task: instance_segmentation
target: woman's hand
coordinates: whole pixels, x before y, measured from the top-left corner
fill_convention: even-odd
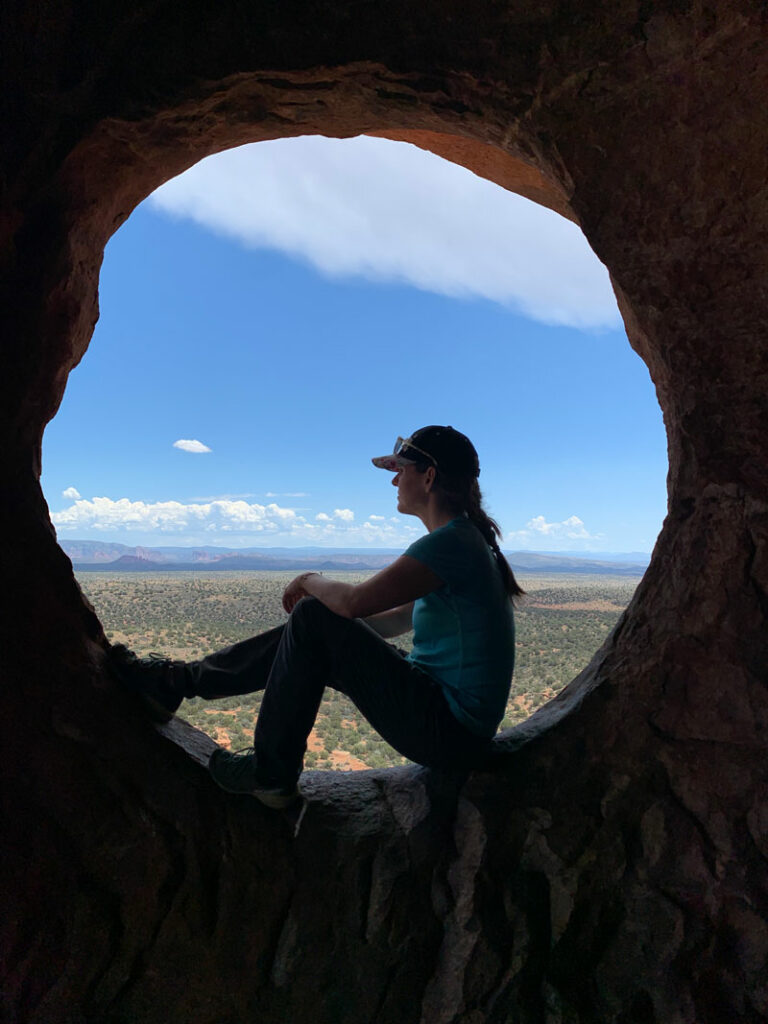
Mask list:
[[[317,575],[317,573],[309,572],[305,572],[294,578],[287,586],[284,591],[282,598],[282,604],[285,611],[290,614],[294,607],[303,597],[309,596],[303,584],[309,576]]]

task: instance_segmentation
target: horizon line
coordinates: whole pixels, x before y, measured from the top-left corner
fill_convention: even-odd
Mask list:
[[[85,544],[112,545],[130,548],[196,550],[202,549],[226,552],[241,553],[248,551],[306,551],[354,553],[359,554],[380,552],[387,553],[402,551],[401,546],[365,546],[315,545],[308,544],[300,545],[283,544],[265,545],[253,544],[235,547],[217,544],[195,543],[197,544],[149,543],[87,538],[58,538],[57,543],[62,547],[68,544]],[[651,557],[652,551],[639,549],[621,550],[614,549],[606,550],[566,548],[560,549],[507,548],[501,547],[505,554],[512,553],[569,556],[600,556],[607,557],[617,555]]]

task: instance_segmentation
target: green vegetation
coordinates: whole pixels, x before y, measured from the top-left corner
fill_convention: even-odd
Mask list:
[[[82,573],[78,581],[101,618],[110,641],[124,643],[141,655],[157,650],[170,657],[191,660],[272,627],[286,620],[279,601],[284,586],[296,574],[263,572],[200,574],[175,572],[167,574]],[[517,665],[503,727],[519,723],[550,699],[586,665],[627,605],[639,580],[612,576],[532,576],[520,580],[528,594],[517,611]],[[352,769],[405,763],[374,731],[345,696],[328,689],[306,755],[306,767]],[[253,727],[260,703],[260,694],[212,701],[192,700],[182,705],[182,716],[218,741],[235,749],[251,745]],[[411,635],[398,639],[398,645],[410,650]],[[364,577],[360,574],[336,574],[353,582]]]
[[[519,723],[554,696],[584,668],[608,635],[631,598],[640,578],[596,576],[542,576],[522,578],[520,582],[528,594],[516,612],[516,664],[508,706],[502,728]]]

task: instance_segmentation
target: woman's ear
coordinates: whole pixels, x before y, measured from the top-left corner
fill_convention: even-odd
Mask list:
[[[425,485],[425,489],[430,492],[435,481],[436,475],[436,469],[432,466],[428,466],[424,475]]]

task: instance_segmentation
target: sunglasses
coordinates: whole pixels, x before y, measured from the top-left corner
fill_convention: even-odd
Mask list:
[[[439,468],[437,461],[432,455],[412,443],[411,437],[405,438],[398,436],[393,451],[394,456],[402,455],[407,458],[409,457],[405,449],[409,449],[417,453],[427,459],[435,468]]]

